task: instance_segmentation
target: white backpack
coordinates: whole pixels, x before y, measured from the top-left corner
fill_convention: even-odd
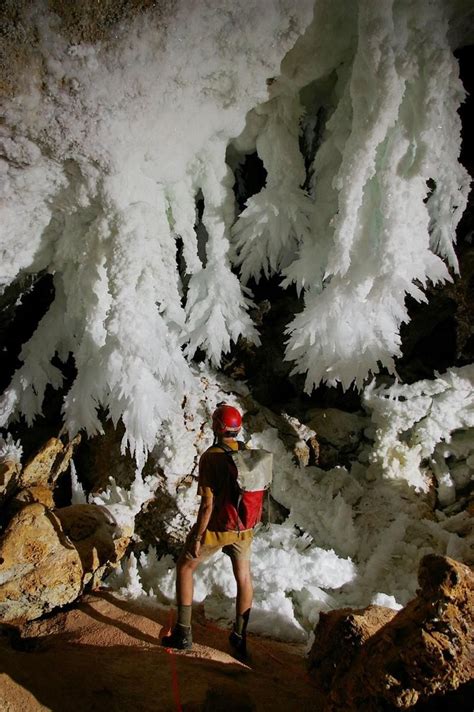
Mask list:
[[[264,450],[248,449],[239,449],[237,452],[228,446],[221,444],[216,444],[215,447],[219,447],[232,458],[237,470],[237,485],[242,492],[252,492],[269,490],[272,482],[273,472],[273,453]]]

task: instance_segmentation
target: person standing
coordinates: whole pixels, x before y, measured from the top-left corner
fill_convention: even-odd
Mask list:
[[[221,402],[213,413],[212,424],[215,439],[214,444],[203,453],[199,462],[198,494],[201,498],[197,519],[188,536],[183,550],[177,562],[176,592],[178,615],[177,622],[170,635],[163,637],[162,644],[166,647],[180,649],[192,648],[192,630],[191,625],[193,593],[193,574],[200,564],[220,550],[229,556],[237,585],[236,616],[229,640],[235,652],[241,656],[246,656],[246,631],[252,605],[253,591],[250,567],[250,558],[254,527],[261,517],[263,495],[256,498],[251,506],[245,506],[236,479],[236,469],[228,453],[245,449],[245,445],[236,439],[242,427],[242,416],[235,407]]]

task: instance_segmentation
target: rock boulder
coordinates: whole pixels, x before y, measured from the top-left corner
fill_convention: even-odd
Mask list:
[[[33,485],[31,487],[19,490],[11,500],[8,506],[9,511],[13,514],[28,504],[31,504],[37,502],[42,504],[49,509],[54,509],[55,506],[53,492],[49,487],[42,485]]]
[[[96,584],[109,564],[116,564],[124,552],[129,539],[125,537],[114,539],[115,525],[103,509],[94,505],[76,505],[52,511],[40,503],[36,502],[25,506],[13,516],[0,541],[0,621],[33,620],[57,607],[73,602],[80,594],[87,583]]]
[[[321,612],[316,632],[317,638],[311,649],[308,661],[312,676],[320,689],[327,693],[331,690],[335,676],[339,677],[348,670],[358,653],[362,645],[384,625],[390,621],[396,614],[394,610],[380,606],[372,605],[365,609],[357,610],[346,608],[331,611],[327,613]]]
[[[325,712],[352,711],[376,712],[383,709],[427,709],[448,697],[457,709],[464,709],[463,691],[473,679],[474,639],[474,574],[467,566],[448,558],[432,554],[422,558],[419,570],[419,589],[417,597],[397,614],[387,613],[385,625],[378,611],[374,625],[374,607],[361,611],[333,612],[332,635],[327,616],[317,625],[310,661],[322,695],[321,709]],[[340,632],[348,631],[349,651],[339,656],[335,653],[342,648]],[[330,686],[324,686],[324,666],[333,666]]]
[[[8,497],[11,492],[15,489],[20,471],[20,466],[16,461],[10,460],[6,460],[0,463],[0,503]]]
[[[352,413],[333,408],[317,408],[309,410],[307,415],[308,419],[307,426],[315,432],[320,447],[318,465],[325,469],[344,464],[349,464],[360,445],[364,431],[368,423],[367,417],[360,413]]]
[[[81,441],[80,434],[65,446],[59,438],[50,438],[43,446],[27,463],[21,472],[19,484],[21,488],[26,488],[37,485],[46,486],[52,486],[60,475],[69,467],[70,461],[76,446]]]
[[[76,549],[80,557],[83,571],[83,585],[92,582],[94,586],[99,583],[109,565],[117,564],[125,552],[130,539],[122,530],[119,532],[116,524],[108,511],[103,507],[91,504],[78,504],[55,510],[55,514],[60,521],[63,531]]]

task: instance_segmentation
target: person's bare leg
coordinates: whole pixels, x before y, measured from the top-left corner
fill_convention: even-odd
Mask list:
[[[243,615],[252,608],[253,590],[250,568],[250,560],[241,558],[232,558],[232,566],[237,585],[236,610],[236,615]]]
[[[191,606],[193,599],[193,574],[201,562],[199,559],[188,559],[184,554],[179,557],[177,564],[176,579],[176,591],[177,605]]]
[[[200,559],[191,559],[187,558],[185,552],[179,558],[177,563],[176,578],[176,591],[178,615],[176,624],[170,634],[164,636],[160,642],[167,647],[181,649],[188,649],[192,647],[192,634],[191,625],[192,611],[193,589],[193,573],[200,563]]]
[[[233,570],[237,585],[236,608],[236,617],[232,632],[229,637],[229,640],[238,657],[247,658],[246,635],[246,631],[251,609],[253,597],[253,589],[250,568],[250,561],[246,559],[232,558],[232,562]]]

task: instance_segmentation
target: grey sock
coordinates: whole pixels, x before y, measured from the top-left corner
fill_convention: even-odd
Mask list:
[[[177,624],[184,627],[190,627],[191,625],[192,609],[192,605],[178,605],[178,617]]]

